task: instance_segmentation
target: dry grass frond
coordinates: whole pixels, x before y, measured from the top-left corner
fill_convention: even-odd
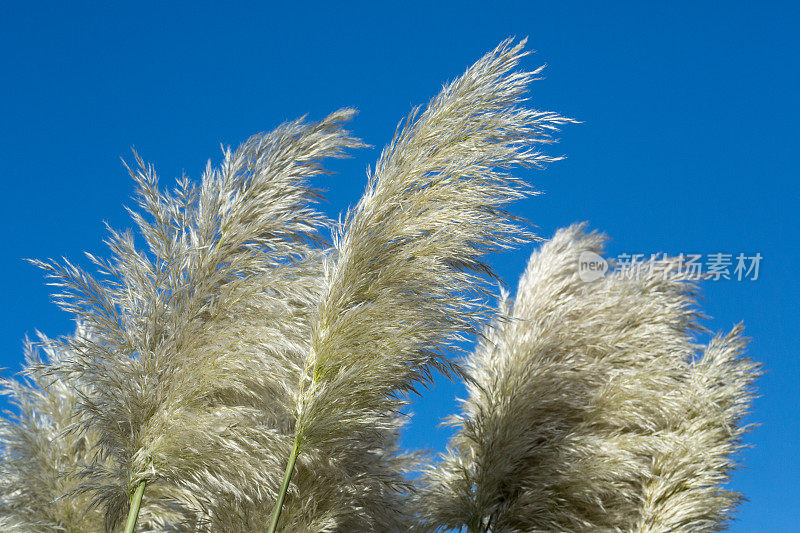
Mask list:
[[[396,431],[397,413],[405,404],[404,395],[429,378],[433,370],[453,370],[444,353],[453,342],[472,329],[484,311],[473,299],[492,274],[481,258],[485,253],[517,244],[529,236],[502,207],[532,192],[525,183],[507,173],[514,166],[539,166],[554,159],[538,151],[539,145],[553,142],[551,134],[570,120],[553,113],[536,111],[521,107],[526,87],[540,72],[513,72],[524,52],[524,42],[514,45],[508,39],[447,86],[423,111],[416,110],[401,124],[391,144],[382,151],[363,198],[347,215],[334,237],[334,251],[324,265],[324,289],[311,324],[311,341],[296,399],[296,441],[300,448],[297,479],[308,475],[303,457],[324,456],[344,471],[338,477],[351,479],[344,487],[357,487],[361,493],[388,493],[407,483],[395,475],[354,476],[349,470],[353,452],[374,441],[377,451],[385,436]],[[303,488],[298,482],[285,506],[286,518],[322,491],[328,494],[327,486]],[[350,530],[368,531],[405,530],[410,526],[373,518]],[[326,516],[348,507],[338,505],[314,510]]]
[[[7,532],[100,531],[103,527],[103,513],[90,507],[91,498],[85,495],[70,494],[80,483],[75,470],[94,462],[92,449],[96,438],[91,432],[79,433],[69,430],[74,421],[74,406],[79,393],[65,383],[50,376],[45,371],[47,362],[56,362],[62,356],[56,347],[44,345],[48,360],[43,363],[38,348],[32,343],[26,342],[24,374],[28,376],[22,380],[2,379],[2,391],[16,409],[17,413],[5,412],[6,418],[0,420],[0,442],[2,446],[0,465],[0,527]]]
[[[219,500],[245,501],[258,496],[274,497],[282,458],[273,454],[282,449],[292,424],[286,414],[303,366],[298,366],[307,345],[308,315],[320,291],[320,257],[311,245],[324,218],[310,207],[317,195],[308,188],[307,179],[323,172],[320,159],[342,156],[345,149],[362,145],[339,126],[354,113],[344,109],[317,123],[291,122],[268,134],[255,136],[235,151],[226,151],[220,169],[208,167],[198,187],[183,178],[173,193],[160,192],[155,172],[141,162],[131,173],[138,185],[139,211],[131,211],[148,247],[138,251],[131,233],[110,232],[111,261],[90,256],[102,276],[97,279],[71,263],[39,263],[62,290],[56,297],[60,305],[85,323],[92,336],[63,339],[63,349],[70,355],[58,361],[53,370],[58,379],[86,390],[77,402],[80,428],[96,432],[101,461],[84,469],[85,488],[106,508],[107,527],[111,528],[127,513],[131,491],[142,479],[148,483],[142,512],[145,522],[162,494],[201,516]]]
[[[671,266],[661,271],[652,262],[631,278],[618,271],[591,283],[579,279],[578,260],[583,252],[602,253],[604,237],[576,225],[562,231],[534,253],[520,282],[515,301],[503,303],[496,322],[467,363],[469,393],[462,414],[450,420],[459,428],[440,464],[428,468],[420,508],[432,528],[467,528],[472,531],[714,531],[724,525],[739,497],[723,488],[745,429],[739,422],[749,406],[757,366],[741,355],[744,345],[738,326],[730,335],[716,338],[699,357],[693,339],[699,327],[694,285]]]

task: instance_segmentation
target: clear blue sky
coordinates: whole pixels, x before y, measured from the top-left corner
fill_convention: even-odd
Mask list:
[[[598,3],[549,2],[461,3],[292,3],[294,7],[266,7],[266,3],[227,5],[118,3],[112,8],[66,3],[6,3],[0,18],[2,48],[0,96],[0,167],[3,177],[0,214],[5,233],[0,266],[7,285],[0,308],[2,362],[7,374],[20,368],[22,336],[38,329],[53,336],[71,331],[68,317],[51,304],[40,273],[21,258],[81,257],[82,251],[103,252],[104,220],[117,228],[131,225],[123,209],[133,189],[119,160],[134,146],[167,179],[185,172],[197,178],[208,159],[219,161],[219,144],[235,145],[254,133],[307,113],[316,119],[343,105],[360,108],[354,131],[375,147],[333,166],[339,173],[316,183],[328,190],[328,211],[334,215],[357,200],[365,185],[365,171],[411,106],[426,102],[440,87],[508,35],[529,36],[529,46],[539,52],[525,66],[547,63],[546,80],[534,84],[533,105],[580,119],[584,124],[569,127],[556,150],[569,158],[530,178],[546,195],[517,204],[515,211],[537,224],[543,237],[574,221],[585,220],[612,236],[611,253],[762,253],[759,280],[705,283],[705,307],[712,330],[726,329],[743,320],[752,339],[751,355],[766,366],[752,420],[761,424],[748,438],[753,447],[744,457],[747,468],[734,474],[732,485],[749,497],[732,531],[791,531],[800,523],[797,330],[800,265],[798,221],[798,81],[800,46],[798,9],[789,2],[755,3],[640,2]],[[449,433],[435,425],[452,410],[459,387],[440,381],[415,407],[416,416],[404,440],[410,446],[441,449]],[[514,286],[531,250],[530,246],[494,259],[501,276]]]

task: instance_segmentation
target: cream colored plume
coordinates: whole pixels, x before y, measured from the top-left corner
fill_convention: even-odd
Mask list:
[[[441,462],[428,468],[419,508],[432,529],[465,528],[470,531],[671,532],[717,531],[730,516],[740,497],[724,488],[745,428],[740,422],[749,405],[757,366],[742,356],[744,345],[738,325],[729,335],[717,337],[699,354],[694,339],[699,329],[694,286],[678,269],[677,260],[664,259],[645,264],[631,275],[618,270],[595,281],[583,281],[578,261],[587,254],[602,254],[605,237],[577,225],[561,230],[531,258],[513,301],[504,301],[496,321],[467,363],[469,393],[462,414],[452,419],[458,430]]]

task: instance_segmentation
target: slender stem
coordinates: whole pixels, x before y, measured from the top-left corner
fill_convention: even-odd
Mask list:
[[[146,480],[141,480],[138,485],[132,499],[128,516],[124,531],[124,533],[133,533],[139,512],[146,483]]]
[[[268,530],[268,533],[275,533],[277,529],[277,525],[293,471],[294,467],[299,451],[299,439],[296,434],[294,443],[286,468],[281,488],[274,506]]]

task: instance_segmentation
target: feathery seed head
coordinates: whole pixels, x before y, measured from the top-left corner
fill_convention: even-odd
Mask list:
[[[531,257],[514,301],[503,303],[497,320],[467,363],[469,397],[465,400],[463,413],[450,421],[459,428],[440,464],[427,468],[427,486],[419,500],[423,514],[432,528],[469,527],[471,531],[714,531],[728,518],[739,497],[723,489],[744,429],[738,424],[749,403],[757,366],[741,356],[743,345],[739,328],[713,341],[699,357],[693,339],[699,327],[694,285],[679,272],[644,267],[634,279],[616,272],[588,284],[580,279],[577,261],[583,252],[602,253],[604,237],[576,225],[561,231]]]

